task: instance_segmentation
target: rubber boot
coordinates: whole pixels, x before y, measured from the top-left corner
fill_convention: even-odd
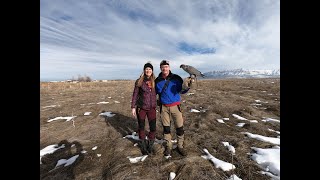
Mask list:
[[[154,142],[156,141],[152,140],[150,140],[149,139],[148,144],[147,150],[149,154],[155,154],[154,149]]]
[[[164,134],[164,140],[166,141],[165,146],[165,148],[164,155],[167,156],[171,155],[172,148],[171,135],[172,134]]]
[[[143,155],[148,155],[147,146],[146,140],[142,140],[140,143],[140,145],[141,151]]]
[[[179,153],[183,156],[187,156],[187,153],[184,147],[184,134],[180,136],[177,135],[177,140],[178,148],[177,149]]]

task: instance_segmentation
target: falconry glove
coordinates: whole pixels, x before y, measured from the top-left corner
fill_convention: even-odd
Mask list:
[[[187,90],[191,88],[192,84],[193,81],[191,77],[186,77],[188,78],[185,78],[183,82],[182,87],[183,90]]]

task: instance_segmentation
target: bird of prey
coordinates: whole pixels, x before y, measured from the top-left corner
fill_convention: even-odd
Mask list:
[[[200,71],[193,67],[189,65],[181,64],[180,67],[181,68],[188,73],[189,73],[191,79],[194,81],[194,79],[197,80],[197,77],[202,76],[200,77],[205,77],[205,75],[200,72]]]

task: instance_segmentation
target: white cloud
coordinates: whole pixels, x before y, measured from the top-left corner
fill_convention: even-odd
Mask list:
[[[61,78],[68,79],[79,74],[86,74],[99,79],[125,78],[136,79],[132,75],[138,76],[144,63],[149,60],[158,65],[162,59],[169,59],[173,61],[172,68],[176,73],[183,73],[179,68],[179,64],[193,64],[202,72],[232,68],[248,68],[253,69],[280,68],[280,5],[277,0],[252,1],[227,1],[221,0],[191,1],[151,1],[147,3],[143,1],[92,1],[78,0],[64,1],[60,0],[54,1],[45,0],[40,2],[40,73],[41,79],[57,79]],[[216,48],[216,54],[197,54],[189,55],[178,48],[180,41],[206,48]],[[155,68],[158,73],[160,69]]]

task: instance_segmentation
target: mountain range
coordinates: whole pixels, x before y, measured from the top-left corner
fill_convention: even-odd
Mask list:
[[[204,74],[206,79],[215,79],[234,78],[276,78],[274,77],[279,78],[280,76],[280,69],[272,70],[245,70],[241,68],[242,69],[223,70],[215,71],[211,71],[203,73]]]

